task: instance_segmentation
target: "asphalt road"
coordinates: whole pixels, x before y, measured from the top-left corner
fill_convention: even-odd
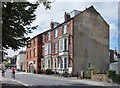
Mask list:
[[[7,70],[4,78],[0,77],[2,78],[2,87],[0,88],[120,88],[120,86],[97,86],[89,85],[86,83],[81,83],[79,79],[78,81],[77,78],[72,79],[68,78],[61,77],[55,76],[41,75],[35,74],[31,74],[23,72],[17,72],[16,74],[16,78],[14,79],[11,78],[11,73],[9,69],[8,72]]]

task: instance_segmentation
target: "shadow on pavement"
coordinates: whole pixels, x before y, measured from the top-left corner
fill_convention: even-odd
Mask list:
[[[32,86],[27,88],[120,88],[120,87],[116,86],[111,86],[113,87],[109,86],[63,86],[59,85],[61,86]]]
[[[2,84],[2,87],[0,88],[29,88],[27,87],[22,85],[14,84]]]
[[[42,85],[44,86],[41,85],[37,86],[27,86],[29,87],[26,86],[13,84],[2,84],[2,87],[0,88],[120,88],[120,86],[95,86],[81,85],[68,85],[70,86],[66,85],[60,85],[54,86],[56,85],[46,86]]]

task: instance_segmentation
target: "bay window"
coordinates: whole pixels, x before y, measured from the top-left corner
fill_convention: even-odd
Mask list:
[[[64,58],[64,68],[67,68],[67,58]]]

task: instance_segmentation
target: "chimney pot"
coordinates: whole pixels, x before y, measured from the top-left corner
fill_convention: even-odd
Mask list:
[[[66,12],[65,11],[64,19],[66,22],[69,18],[70,20],[70,14]]]

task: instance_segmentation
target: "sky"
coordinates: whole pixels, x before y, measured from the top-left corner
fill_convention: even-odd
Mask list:
[[[115,46],[118,51],[118,1],[116,0],[110,0],[112,1],[108,0],[102,0],[95,2],[95,0],[86,0],[86,2],[82,0],[51,0],[52,2],[51,6],[51,10],[45,10],[45,7],[42,5],[39,6],[35,13],[37,16],[36,20],[31,24],[34,25],[38,25],[38,26],[37,30],[34,30],[33,33],[29,34],[28,36],[32,37],[31,38],[38,34],[39,34],[49,29],[50,27],[50,22],[52,21],[61,23],[64,22],[64,13],[67,12],[69,13],[70,12],[75,9],[81,11],[82,11],[91,6],[92,4],[95,8],[101,15],[110,26],[110,47],[108,48],[113,49],[115,49]],[[20,50],[15,52],[11,50],[7,50],[8,54],[8,56],[13,56],[17,54],[18,54],[19,51],[24,50],[25,50],[25,48],[21,48]],[[32,1],[34,0],[29,0]]]

